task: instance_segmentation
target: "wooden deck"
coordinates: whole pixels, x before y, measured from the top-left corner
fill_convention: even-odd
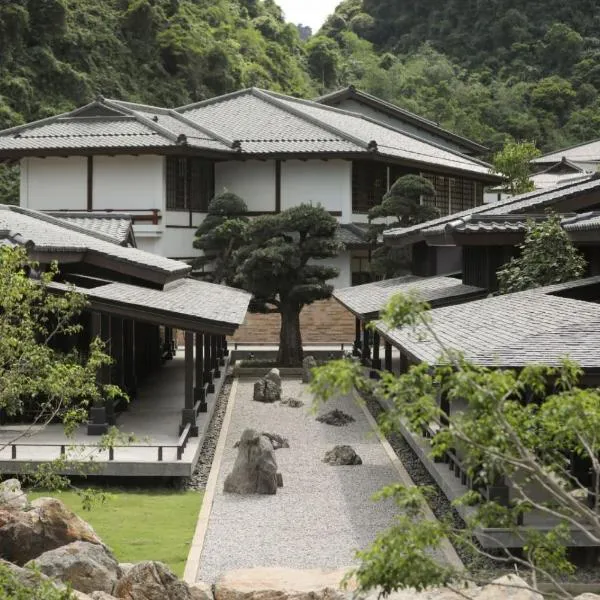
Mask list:
[[[138,396],[118,418],[117,426],[123,433],[135,435],[135,441],[127,446],[115,446],[112,451],[97,448],[99,438],[87,435],[85,426],[80,427],[72,438],[67,438],[61,425],[51,425],[17,441],[14,446],[8,446],[0,451],[0,473],[19,473],[45,462],[59,458],[62,452],[67,459],[78,464],[64,470],[69,474],[77,473],[80,463],[94,463],[89,475],[141,477],[190,477],[198,458],[203,441],[227,367],[222,368],[223,376],[215,381],[215,392],[207,396],[208,412],[198,414],[197,420],[199,432],[198,437],[189,437],[184,449],[179,431],[184,405],[184,356],[182,352],[151,375],[139,389]],[[0,447],[26,430],[27,426],[7,425],[0,427]]]

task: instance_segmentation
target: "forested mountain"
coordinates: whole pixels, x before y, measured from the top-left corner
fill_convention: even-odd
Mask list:
[[[12,0],[0,2],[0,127],[39,118],[89,102],[99,93],[109,97],[173,106],[254,85],[301,95],[311,94],[311,86],[302,61],[303,50],[297,28],[284,22],[279,6],[271,0]]]
[[[542,150],[553,149],[600,136],[600,13],[596,0],[526,0],[418,0],[344,0],[317,35],[307,43],[309,70],[322,91],[351,83],[432,119],[451,129],[495,147],[500,146],[507,136],[535,141]]]

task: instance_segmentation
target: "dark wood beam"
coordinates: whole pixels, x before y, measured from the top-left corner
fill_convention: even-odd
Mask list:
[[[281,212],[281,160],[276,160],[275,163],[275,212],[277,213]]]
[[[91,155],[87,157],[87,210],[92,212],[93,208],[93,191],[94,169],[94,157]]]

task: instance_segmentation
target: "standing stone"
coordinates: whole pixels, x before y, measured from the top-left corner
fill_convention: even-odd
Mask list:
[[[71,584],[74,589],[88,594],[94,591],[102,591],[108,593],[112,593],[114,587],[121,574],[117,561],[104,546],[87,542],[78,541],[46,552],[26,564],[25,567],[36,567],[46,576]]]
[[[362,460],[351,446],[347,445],[337,445],[331,450],[326,452],[323,462],[336,466],[347,465],[362,465]]]
[[[113,595],[117,598],[124,600],[194,600],[188,585],[176,577],[165,564],[155,561],[146,561],[137,564],[117,582]]]
[[[282,387],[280,372],[278,368],[272,368],[267,374],[264,378],[265,379],[272,382],[277,388],[280,397],[281,397]]]
[[[312,380],[312,369],[318,366],[315,358],[310,355],[304,358],[302,365],[303,369],[302,380],[303,383],[310,383]]]
[[[227,477],[224,484],[224,491],[228,493],[247,494],[277,494],[277,465],[275,457],[275,452],[272,445],[268,439],[252,429],[245,429],[239,443],[238,454],[232,471]]]
[[[253,400],[265,403],[273,403],[281,399],[281,390],[278,388],[276,383],[265,378],[262,378],[254,384]]]
[[[277,450],[283,448],[288,448],[290,447],[288,439],[278,434],[270,433],[266,432],[262,432],[262,436],[266,437],[270,442],[274,450]]]
[[[22,491],[20,481],[16,479],[9,479],[0,483],[0,507],[6,509],[13,509],[20,510],[25,508],[28,504],[27,495]]]

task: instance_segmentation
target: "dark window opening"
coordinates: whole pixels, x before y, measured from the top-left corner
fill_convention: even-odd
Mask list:
[[[483,185],[472,180],[456,177],[427,173],[423,173],[422,176],[433,184],[435,191],[435,196],[423,196],[423,204],[437,208],[441,217],[465,210],[470,209],[483,204]]]
[[[373,207],[381,203],[383,197],[387,191],[388,177],[387,168],[385,164],[367,161],[354,161],[352,167],[352,211],[355,213],[366,213]]]
[[[166,185],[167,189],[167,210],[190,210],[198,212],[207,212],[209,203],[214,195],[214,163],[195,157],[167,157]]]

